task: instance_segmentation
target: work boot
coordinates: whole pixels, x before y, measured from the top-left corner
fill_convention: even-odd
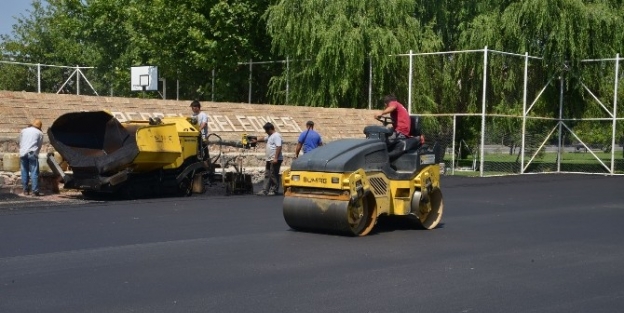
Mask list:
[[[275,191],[271,191],[273,190],[270,191],[265,195],[270,196],[275,196],[276,195]]]
[[[255,194],[258,196],[267,196],[268,193],[266,192],[268,191],[262,190],[257,193]]]
[[[36,196],[43,196],[44,194],[38,191],[35,191],[32,193]]]

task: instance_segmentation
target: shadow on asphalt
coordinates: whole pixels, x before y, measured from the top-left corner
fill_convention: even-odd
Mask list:
[[[418,223],[414,217],[400,216],[391,216],[383,215],[378,218],[377,223],[372,231],[369,235],[372,235],[378,233],[384,233],[398,231],[411,231],[418,230],[429,231]],[[444,223],[440,222],[434,229],[439,229],[444,228]]]
[[[366,236],[373,236],[386,233],[406,231],[431,231],[422,227],[415,219],[403,216],[391,216],[383,215],[378,217],[377,223],[371,232]],[[298,232],[332,236],[344,236],[344,234],[328,231],[294,230],[289,228],[288,231],[293,232]],[[444,223],[440,222],[434,229],[440,229],[444,228]]]

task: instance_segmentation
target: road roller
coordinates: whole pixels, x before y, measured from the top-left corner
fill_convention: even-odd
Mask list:
[[[213,179],[216,160],[210,158],[207,145],[202,139],[196,122],[192,118],[178,117],[161,117],[151,118],[147,121],[134,121],[120,122],[112,115],[105,111],[92,111],[88,112],[73,112],[62,115],[55,120],[49,128],[47,133],[51,144],[67,163],[71,169],[71,173],[65,173],[54,158],[48,158],[47,162],[56,174],[62,177],[65,189],[80,190],[87,198],[99,198],[104,196],[119,195],[125,198],[139,198],[164,195],[190,195],[194,192],[203,194],[206,180]]]
[[[393,132],[387,125],[391,122],[387,116],[378,119],[383,125],[367,125],[364,130],[365,138],[337,140],[317,148],[295,160],[289,169],[282,174],[282,181],[284,190],[283,215],[288,226],[294,230],[301,231],[333,233],[354,236],[364,236],[371,233],[380,215],[389,215],[405,217],[415,228],[434,229],[441,220],[443,212],[443,199],[440,187],[439,151],[436,144],[425,144],[424,137],[421,133],[418,116],[411,116],[411,129],[409,138],[400,140],[389,140]]]

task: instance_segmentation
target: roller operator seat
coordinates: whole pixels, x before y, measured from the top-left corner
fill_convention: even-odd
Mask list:
[[[418,116],[410,115],[410,137],[405,139],[398,139],[393,142],[389,142],[389,154],[390,162],[395,160],[402,155],[407,151],[415,150],[419,148],[422,144],[422,139],[423,139]]]

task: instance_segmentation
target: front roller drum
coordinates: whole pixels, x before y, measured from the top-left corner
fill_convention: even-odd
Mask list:
[[[355,201],[342,201],[334,199],[330,199],[286,196],[283,202],[283,214],[286,222],[292,229],[303,231],[335,233],[354,236],[363,236],[369,233],[374,226],[377,218],[376,207],[372,205],[368,197],[363,197]]]

